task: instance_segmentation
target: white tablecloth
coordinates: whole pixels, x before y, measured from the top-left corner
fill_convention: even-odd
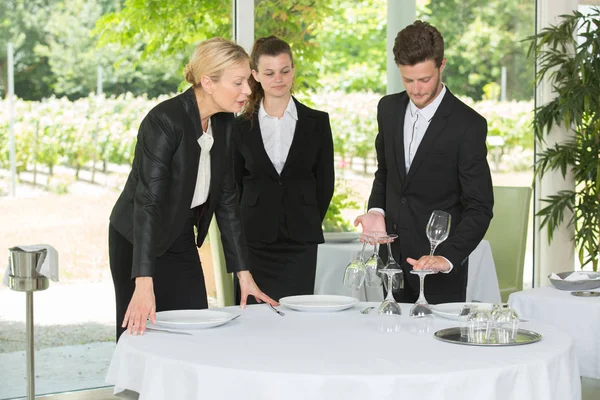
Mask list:
[[[433,331],[453,325],[450,320],[435,319],[428,335],[411,332],[416,320],[407,317],[410,305],[403,305],[403,314],[398,320],[400,330],[392,333],[382,331],[381,326],[395,317],[358,313],[364,302],[348,310],[331,313],[315,313],[299,312],[281,308],[287,314],[282,318],[264,305],[249,306],[238,319],[219,327],[202,330],[192,336],[147,331],[144,336],[123,335],[117,345],[107,376],[107,382],[115,387],[116,392],[126,389],[140,393],[140,400],[186,399],[311,400],[419,399],[444,400],[482,399],[491,400],[581,400],[581,385],[572,343],[568,335],[549,325],[527,323],[522,327],[540,332],[544,336],[540,342],[528,345],[490,348],[445,343],[433,338]]]
[[[524,318],[551,324],[568,334],[573,340],[581,374],[585,377],[600,379],[600,298],[585,298],[572,296],[569,291],[562,291],[550,286],[531,289],[510,294],[508,302]]]
[[[380,287],[376,288],[364,287],[359,291],[353,291],[344,287],[342,282],[347,264],[357,258],[362,249],[362,243],[357,241],[350,243],[326,243],[319,245],[318,250],[315,286],[315,294],[333,294],[354,296],[363,301],[381,301],[384,293]],[[501,299],[498,281],[489,241],[483,240],[469,257],[469,263],[467,293],[467,301],[475,300],[488,303],[500,303]],[[367,245],[367,257],[372,251],[372,246]]]

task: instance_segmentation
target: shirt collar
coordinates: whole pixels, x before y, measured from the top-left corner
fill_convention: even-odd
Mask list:
[[[414,116],[417,111],[428,121],[432,119],[434,115],[442,101],[447,90],[445,85],[443,85],[442,89],[433,101],[422,109],[418,109],[412,100],[409,101],[409,107],[411,115],[414,119]]]
[[[297,108],[294,101],[292,97],[291,96],[283,116],[285,116],[285,114],[289,114],[293,119],[297,121],[298,119]],[[264,99],[265,98],[261,99],[258,114],[259,119],[261,119],[265,117],[273,118],[265,111],[263,101],[264,103]]]

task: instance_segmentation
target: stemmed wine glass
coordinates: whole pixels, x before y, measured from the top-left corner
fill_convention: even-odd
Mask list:
[[[397,262],[393,257],[391,247],[391,243],[399,236],[396,234],[387,234],[388,241],[386,239],[388,251],[388,259],[384,269],[394,270],[398,270],[397,274],[394,274],[392,281],[392,291],[397,291],[403,289],[404,285],[403,272],[400,266]],[[388,290],[388,280],[383,280],[383,283],[385,290]]]
[[[387,234],[384,232],[371,232],[363,235],[363,239],[373,243],[373,252],[369,259],[365,261],[365,267],[366,273],[365,280],[365,284],[370,287],[376,287],[381,286],[382,282],[379,273],[385,266],[382,260],[379,256],[379,243],[387,241]]]
[[[426,234],[430,242],[431,249],[430,256],[433,256],[436,248],[440,243],[447,239],[450,232],[451,219],[451,215],[446,212],[438,210],[434,210],[431,215],[426,229]]]
[[[447,239],[450,231],[451,215],[446,212],[438,210],[433,210],[426,228],[426,233],[431,247],[430,256],[433,256],[436,248],[440,243]],[[432,311],[424,295],[424,280],[425,276],[437,272],[430,270],[412,270],[411,273],[419,275],[420,283],[420,292],[419,297],[411,309],[410,314],[411,317],[424,317],[432,314]]]
[[[366,274],[364,257],[364,253],[366,246],[367,242],[364,242],[362,249],[358,257],[354,260],[349,263],[346,268],[343,280],[343,284],[345,288],[357,290],[361,288],[365,280]]]
[[[426,275],[435,273],[435,271],[429,270],[411,270],[410,273],[419,275],[420,283],[420,292],[419,296],[417,300],[411,309],[409,315],[412,317],[423,317],[431,315],[432,311],[425,297],[424,292],[424,279]]]
[[[384,279],[384,285],[388,291],[385,299],[378,308],[378,313],[385,315],[402,315],[401,308],[395,300],[392,294],[393,288],[401,285],[403,272],[398,263],[394,259],[391,252],[391,242],[399,236],[395,234],[389,234],[379,239],[383,242],[386,242],[388,246],[388,261],[386,265],[378,271],[379,273],[387,276],[387,279]],[[399,274],[399,278],[394,277]]]

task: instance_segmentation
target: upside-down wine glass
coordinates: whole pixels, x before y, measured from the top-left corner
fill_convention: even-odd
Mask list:
[[[393,276],[392,283],[392,292],[404,289],[404,281],[403,272],[400,266],[397,262],[393,257],[391,247],[391,243],[399,236],[396,234],[389,234],[386,236],[390,239],[387,240],[388,258],[387,262],[384,268],[385,269],[399,270],[399,272]],[[386,278],[383,283],[385,290],[388,290],[388,281]]]
[[[391,251],[391,242],[399,236],[395,234],[389,234],[379,239],[383,242],[386,242],[388,246],[388,263],[381,269],[378,272],[387,276],[387,279],[383,279],[387,292],[386,297],[379,307],[378,309],[378,313],[384,315],[402,315],[401,308],[395,300],[392,293],[394,287],[400,285],[396,282],[401,282],[403,272],[399,265],[393,258]],[[399,280],[394,276],[399,274],[400,276]]]
[[[433,210],[426,228],[426,234],[430,242],[431,251],[429,256],[433,256],[436,248],[440,243],[447,239],[450,231],[451,217],[449,213],[438,210]],[[412,270],[411,273],[419,275],[420,285],[420,292],[419,297],[411,309],[410,314],[411,317],[423,317],[431,315],[432,311],[424,295],[424,282],[425,276],[437,272],[430,270]]]
[[[429,304],[426,299],[424,293],[424,279],[426,275],[435,273],[435,271],[429,270],[411,270],[410,273],[419,275],[420,285],[420,293],[418,299],[412,307],[409,314],[412,317],[423,317],[427,316],[432,315],[432,311]]]
[[[379,256],[379,244],[385,242],[387,235],[385,232],[371,232],[363,235],[363,239],[369,242],[373,243],[373,253],[365,262],[365,267],[366,273],[365,280],[365,284],[370,287],[377,287],[382,285],[382,280],[379,275],[379,273],[385,266],[382,260]]]
[[[364,253],[366,246],[367,242],[364,242],[362,249],[360,253],[357,258],[349,263],[346,268],[343,280],[343,284],[345,288],[357,290],[361,288],[365,280],[366,272],[365,268]]]

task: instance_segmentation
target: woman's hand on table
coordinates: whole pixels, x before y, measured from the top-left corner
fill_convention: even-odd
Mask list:
[[[122,325],[122,327],[127,329],[128,333],[133,335],[144,334],[147,320],[149,317],[152,323],[156,323],[156,308],[152,277],[137,277],[135,281],[135,289],[127,309]]]
[[[278,302],[272,299],[260,290],[256,284],[250,272],[246,270],[237,272],[237,275],[240,287],[241,294],[240,305],[241,308],[245,308],[247,303],[247,299],[249,295],[253,295],[258,303],[264,302],[263,301],[275,306],[280,304]]]

